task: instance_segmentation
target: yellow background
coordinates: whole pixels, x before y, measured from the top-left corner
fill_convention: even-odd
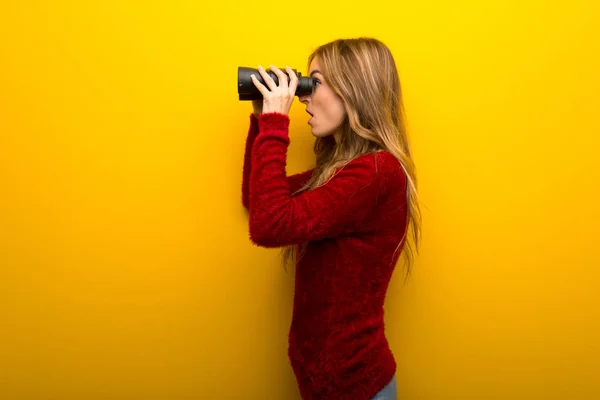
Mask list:
[[[387,332],[398,361],[399,396],[403,399],[600,399],[600,227],[600,173],[596,158],[600,148],[600,11],[597,1],[516,1],[322,2],[80,1],[58,0],[53,2],[3,1],[0,10],[0,399],[299,399],[296,383],[287,359],[287,339],[293,291],[293,268],[286,272],[279,263],[279,251],[256,248],[248,241],[247,216],[241,205],[241,170],[250,104],[238,101],[234,83],[238,66],[289,65],[306,74],[306,57],[317,45],[338,37],[375,36],[390,45],[400,70],[424,209],[423,245],[410,281],[404,286],[400,270],[394,275],[386,305]],[[312,166],[312,142],[303,105],[293,105],[289,174]]]

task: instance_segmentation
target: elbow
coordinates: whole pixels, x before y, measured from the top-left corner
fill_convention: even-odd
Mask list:
[[[291,232],[287,210],[288,209],[278,210],[267,209],[263,207],[253,207],[250,201],[249,224],[249,234],[251,242],[258,246],[268,248],[273,248],[282,247],[288,245],[291,239]]]
[[[256,212],[250,212],[249,225],[249,234],[251,242],[260,247],[271,248],[275,248],[285,246],[287,241],[287,233],[285,229],[277,223],[273,223],[271,218],[262,217],[258,219]]]
[[[273,231],[269,230],[267,227],[254,224],[251,224],[249,234],[251,242],[257,246],[267,248],[274,248],[281,247],[281,243],[276,234],[273,234]]]

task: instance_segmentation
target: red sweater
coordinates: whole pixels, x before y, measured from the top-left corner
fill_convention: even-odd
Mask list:
[[[242,190],[243,204],[248,208],[250,239],[256,245],[269,248],[310,243],[296,268],[293,314],[289,335],[289,356],[303,399],[369,400],[391,380],[396,370],[396,364],[384,332],[384,302],[389,281],[400,252],[395,250],[406,230],[406,177],[398,161],[388,152],[376,152],[361,156],[340,169],[325,186],[291,196],[310,176],[313,170],[286,177],[289,119],[287,115],[271,113],[260,115],[258,119],[252,115],[246,145]]]

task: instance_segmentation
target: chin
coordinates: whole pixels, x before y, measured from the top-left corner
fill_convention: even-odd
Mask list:
[[[316,130],[312,130],[311,132],[314,137],[321,138],[327,137],[333,135],[333,132],[323,132]]]

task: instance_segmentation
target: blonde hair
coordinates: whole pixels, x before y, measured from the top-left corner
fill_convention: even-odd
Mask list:
[[[421,223],[420,208],[418,202],[415,166],[412,159],[405,124],[400,82],[398,73],[394,59],[388,47],[379,40],[372,38],[356,38],[352,39],[339,39],[320,46],[308,57],[308,69],[313,59],[318,58],[323,76],[331,88],[341,99],[348,114],[340,128],[340,139],[337,145],[333,136],[317,138],[314,147],[316,158],[316,167],[311,179],[298,191],[311,190],[325,184],[333,175],[338,168],[342,167],[356,157],[375,151],[388,151],[400,162],[407,179],[407,232],[411,233],[417,253],[420,239]],[[413,259],[413,249],[405,235],[398,245],[397,251],[405,243],[403,252],[408,277]],[[300,253],[296,254],[296,246],[289,246],[282,249],[284,265],[293,256],[301,256],[306,244],[299,247]]]

